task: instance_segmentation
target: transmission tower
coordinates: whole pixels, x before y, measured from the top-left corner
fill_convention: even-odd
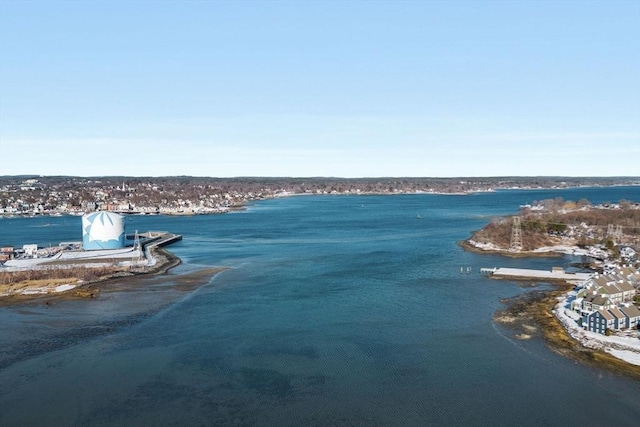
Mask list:
[[[611,238],[615,243],[619,243],[623,236],[623,232],[622,227],[621,225],[617,225],[609,224],[607,230],[607,237]]]
[[[521,251],[523,247],[522,238],[521,220],[519,216],[514,216],[513,219],[512,233],[511,236],[510,251],[517,252]]]
[[[622,239],[623,235],[622,225],[617,225],[616,228],[615,232],[615,236],[617,240],[618,244]]]

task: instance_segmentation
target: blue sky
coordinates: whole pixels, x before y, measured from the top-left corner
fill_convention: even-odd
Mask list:
[[[0,0],[0,174],[126,175],[143,176],[187,175],[224,177],[243,176],[330,176],[353,177],[402,176],[500,176],[505,175],[640,176],[640,1],[291,1],[28,1]]]

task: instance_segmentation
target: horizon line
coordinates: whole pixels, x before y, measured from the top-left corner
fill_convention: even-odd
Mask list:
[[[640,176],[628,175],[529,175],[472,175],[466,176],[462,175],[456,176],[369,176],[351,177],[322,175],[312,176],[291,176],[257,175],[219,176],[197,175],[87,175],[38,174],[26,174],[0,175],[0,179],[7,178],[21,178],[26,177],[35,178],[39,177],[44,178],[56,177],[67,178],[200,178],[223,179],[344,179],[348,180],[369,179],[501,179],[514,178],[523,179],[530,178],[563,179],[567,178],[572,179],[632,179],[640,181]]]

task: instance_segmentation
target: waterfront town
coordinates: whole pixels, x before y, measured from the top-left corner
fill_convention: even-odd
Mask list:
[[[563,188],[585,186],[640,185],[640,178],[590,178],[544,177],[526,178],[520,177],[472,178],[258,178],[154,177],[82,177],[2,176],[0,180],[0,216],[79,215],[98,210],[112,211],[129,214],[150,214],[183,215],[222,213],[241,208],[248,201],[297,194],[403,194],[416,193],[461,194],[492,191],[499,189],[524,189]]]

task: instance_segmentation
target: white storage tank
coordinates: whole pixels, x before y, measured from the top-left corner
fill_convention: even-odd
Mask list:
[[[84,250],[112,249],[116,249],[125,247],[125,226],[124,216],[109,212],[94,212],[96,213],[87,214],[82,217],[83,247]]]

